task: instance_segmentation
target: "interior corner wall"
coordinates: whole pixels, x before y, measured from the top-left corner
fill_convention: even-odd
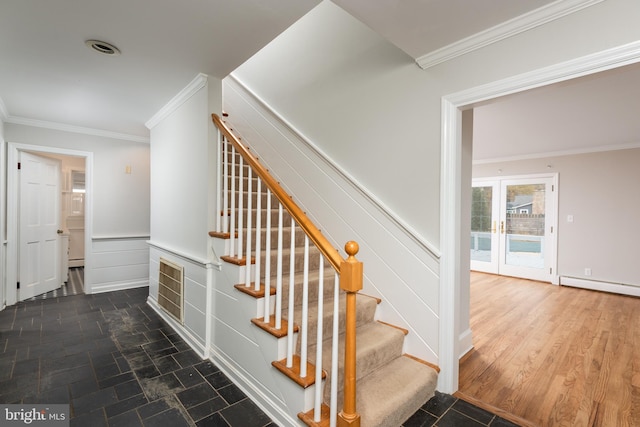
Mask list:
[[[473,172],[474,177],[485,177],[502,175],[507,176],[550,172],[557,172],[559,177],[558,246],[558,276],[567,277],[640,287],[640,265],[637,260],[637,247],[640,234],[640,222],[637,214],[640,210],[640,193],[636,187],[640,179],[640,148],[629,149],[485,164],[474,165]],[[592,276],[585,275],[585,268],[591,269]]]
[[[209,164],[208,95],[206,85],[195,93],[158,124],[151,129],[151,240],[155,243],[195,258],[205,259],[207,255],[208,231],[208,191],[209,187],[208,170]]]
[[[149,234],[149,144],[12,123],[5,123],[5,140],[9,143],[15,143],[37,146],[52,150],[71,150],[91,154],[93,160],[91,186],[92,216],[91,245],[85,245],[86,260],[90,260],[85,268],[85,291],[89,293],[103,292],[148,285],[148,249],[145,241]],[[126,172],[129,165],[131,173]]]
[[[198,90],[181,92],[171,104],[170,112],[151,128],[151,230],[149,260],[149,304],[202,356],[206,355],[208,298],[210,251],[208,234],[214,214],[215,183],[211,170],[215,165],[215,144],[211,121],[211,112],[220,114],[222,102],[221,80],[206,76],[206,82]],[[159,266],[161,257],[184,268],[184,323],[176,322],[161,309],[157,302]]]

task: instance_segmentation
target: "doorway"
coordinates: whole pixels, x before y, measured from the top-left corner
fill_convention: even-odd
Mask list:
[[[40,146],[16,143],[7,143],[7,218],[6,267],[6,278],[4,286],[6,305],[12,305],[23,298],[26,294],[20,295],[19,283],[22,275],[21,266],[24,256],[20,257],[20,247],[21,225],[24,221],[24,208],[21,210],[20,177],[20,172],[17,165],[27,152],[41,157],[74,160],[73,164],[78,164],[82,167],[73,167],[77,170],[84,169],[84,175],[83,212],[82,219],[84,231],[84,235],[81,239],[84,253],[84,278],[85,292],[91,293],[90,279],[86,273],[90,271],[91,257],[86,248],[90,248],[92,224],[92,197],[91,199],[93,153],[54,147]],[[59,179],[60,187],[72,194],[69,179]],[[47,259],[46,262],[52,263],[62,273],[63,268],[61,256],[58,260]],[[59,219],[57,230],[64,232],[66,227]],[[64,281],[62,276],[59,280],[60,284]],[[62,238],[55,243],[60,245]],[[61,209],[61,216],[65,212]],[[71,177],[66,174],[64,178]],[[75,208],[79,207],[76,202]],[[62,191],[63,196],[66,191]]]
[[[475,179],[472,184],[470,266],[472,270],[489,273],[551,282],[556,263],[557,197],[557,174],[503,178]]]
[[[469,254],[468,243],[470,232],[470,222],[462,221],[460,213],[470,209],[471,200],[466,201],[465,192],[470,192],[471,158],[465,159],[468,147],[463,150],[463,112],[489,100],[543,86],[640,62],[640,42],[625,45],[624,49],[614,48],[487,84],[444,96],[442,100],[441,133],[442,137],[441,164],[441,214],[440,311],[440,338],[439,361],[442,369],[439,380],[439,390],[452,394],[458,389],[459,363],[462,347],[461,339],[468,325],[463,324],[469,305],[469,279],[464,277],[464,265]],[[467,175],[469,184],[464,181]]]

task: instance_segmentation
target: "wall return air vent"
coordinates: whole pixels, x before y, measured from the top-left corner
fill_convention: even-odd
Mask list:
[[[169,315],[182,324],[183,324],[184,280],[184,267],[173,263],[163,258],[160,258],[159,275],[158,303]]]

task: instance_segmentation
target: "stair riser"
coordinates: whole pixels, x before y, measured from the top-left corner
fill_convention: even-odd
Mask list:
[[[364,296],[358,296],[356,304],[356,328],[373,321],[377,303],[374,299]],[[323,301],[323,315],[322,334],[323,340],[330,339],[333,335],[333,298]],[[318,323],[317,316],[317,304],[309,305],[307,346],[315,346],[317,339],[317,327]],[[339,323],[339,334],[343,334],[345,330],[345,297],[343,294],[340,298]],[[301,326],[301,310],[297,309],[294,313],[294,323]],[[300,337],[297,344],[296,352],[300,354]]]
[[[278,224],[279,212],[276,205],[270,212],[263,209],[260,212],[260,221],[261,229],[266,229],[267,223],[267,217],[269,216],[271,220],[271,228],[276,229]],[[291,215],[285,210],[283,210],[282,219],[283,227],[289,227],[291,223]],[[252,228],[255,228],[257,224],[258,211],[256,209],[252,209],[251,214],[251,220]],[[248,218],[246,208],[243,211],[243,226],[247,225]],[[236,212],[235,219],[236,226],[237,226],[239,217],[238,212]],[[231,219],[229,216],[228,220],[230,224]]]
[[[258,189],[258,179],[254,174],[250,180],[246,172],[241,178],[239,174],[235,176],[235,187],[236,191],[248,191],[250,186],[253,194],[257,193]],[[234,182],[234,178],[230,174],[227,178],[227,189],[231,194],[232,183]],[[263,180],[261,182],[260,189],[262,194],[267,194],[267,187]]]
[[[314,247],[310,247],[309,250],[308,271],[310,272],[318,270],[320,265],[319,254],[318,250]],[[300,273],[304,271],[304,252],[302,248],[296,248],[294,262],[294,273]],[[275,276],[277,272],[277,267],[278,259],[276,250],[272,250],[270,253],[270,269],[271,273],[274,277],[272,281],[275,284]],[[290,272],[290,268],[291,262],[288,249],[284,249],[282,256],[282,270],[283,274]],[[261,257],[261,265],[262,275],[265,275],[266,259],[264,251]]]
[[[334,290],[334,270],[331,268],[325,268],[323,284],[323,295],[326,300],[331,299],[332,301]],[[319,281],[318,272],[314,271],[309,274],[308,285],[308,300],[310,304],[318,301]],[[298,274],[295,278],[294,285],[294,307],[302,305],[303,291],[303,282],[302,275]],[[283,279],[282,302],[283,309],[286,310],[289,305],[289,275],[286,275]],[[272,288],[274,285],[272,281]]]
[[[243,205],[245,209],[248,205],[248,200],[249,200],[247,188],[244,186],[242,193],[236,191],[236,206],[239,206],[239,194],[242,194]],[[260,195],[261,204],[262,208],[266,208],[267,204],[268,195],[266,191],[262,191]],[[251,193],[252,197],[252,208],[255,209],[257,205],[257,193],[254,186]],[[275,195],[271,194],[271,202],[273,207],[278,207],[278,200]],[[232,197],[231,195],[231,191],[229,191],[228,205],[230,206]]]
[[[291,228],[283,228],[282,236],[282,241],[283,249],[288,249],[291,245],[290,241],[291,237]],[[294,246],[298,247],[304,245],[304,234],[301,229],[296,229]],[[270,233],[271,237],[271,249],[277,249],[278,243],[278,229],[272,229]],[[243,253],[246,252],[247,234],[247,229],[243,228],[243,238],[242,245]],[[256,239],[256,230],[252,228],[251,235],[252,249],[255,249]],[[267,231],[263,229],[261,232],[261,247],[264,247],[266,240]],[[239,243],[236,239],[236,245]]]

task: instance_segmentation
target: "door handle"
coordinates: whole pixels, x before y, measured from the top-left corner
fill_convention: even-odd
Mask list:
[[[63,234],[63,230],[59,229],[57,230],[57,234]]]
[[[494,233],[496,233],[496,221],[493,221],[492,226],[491,232]]]
[[[500,224],[500,230],[501,234],[504,234],[504,221],[501,221]]]

